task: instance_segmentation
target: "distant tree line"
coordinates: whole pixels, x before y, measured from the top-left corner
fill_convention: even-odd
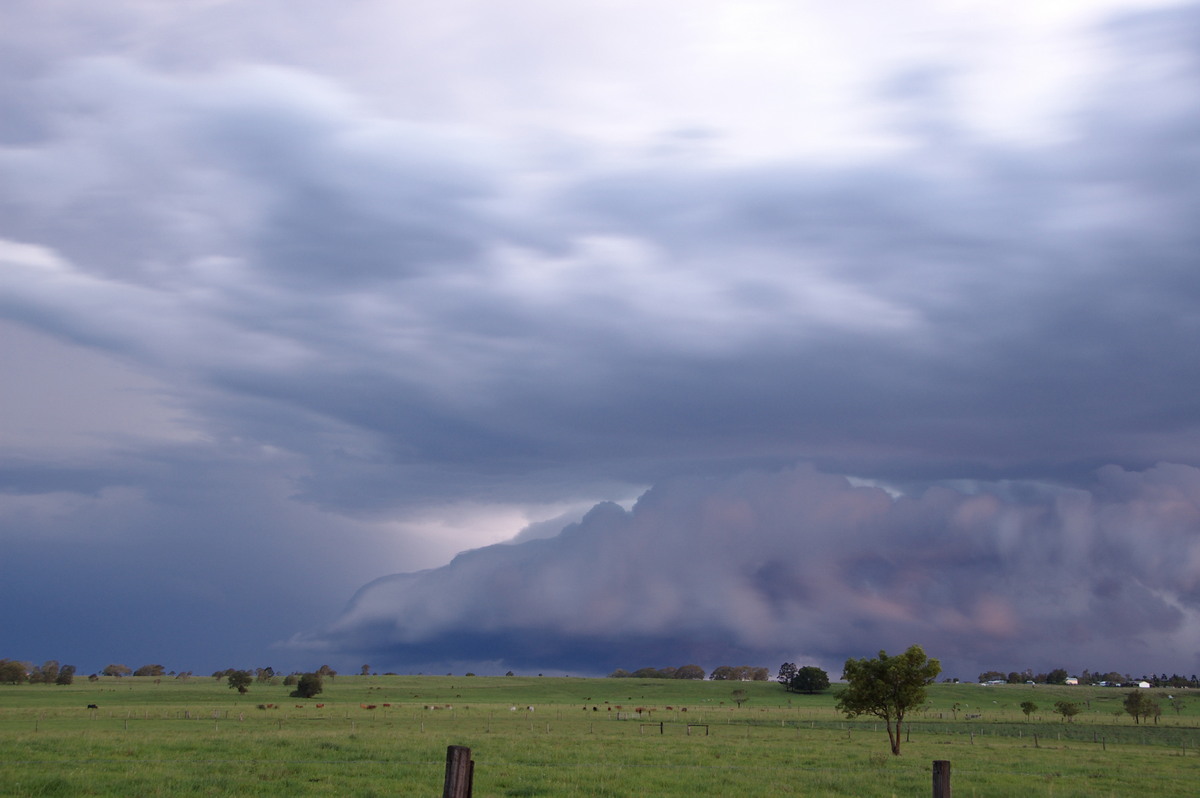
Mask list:
[[[0,659],[0,682],[5,684],[38,683],[64,685],[69,685],[73,683],[76,667],[72,665],[62,665],[56,660],[48,660],[39,666],[27,662],[5,659]]]
[[[1144,681],[1157,688],[1200,688],[1200,681],[1195,674],[1189,678],[1176,674],[1146,675],[1136,678],[1127,673],[1112,671],[1090,671],[1085,669],[1077,678],[1080,685],[1134,686],[1139,682]],[[1069,676],[1068,670],[1061,668],[1057,668],[1046,673],[1035,673],[1029,669],[1019,672],[1004,672],[996,670],[985,671],[979,675],[979,682],[1005,682],[1011,684],[1022,684],[1031,682],[1037,684],[1065,684]]]
[[[72,685],[77,670],[75,665],[62,665],[56,660],[49,660],[39,666],[29,662],[0,658],[0,684],[39,683],[65,685]],[[148,664],[135,669],[119,663],[111,663],[98,673],[89,674],[88,680],[94,682],[105,676],[119,679],[130,676],[159,678],[169,676],[185,681],[194,675],[192,671],[167,671],[162,664]],[[230,688],[246,694],[253,683],[276,685],[279,676],[271,666],[252,670],[229,668],[212,673],[214,679],[227,681]],[[328,665],[323,665],[312,673],[294,672],[283,679],[283,685],[296,687],[291,696],[302,698],[311,697],[322,691],[322,679],[336,677],[338,672]]]
[[[706,671],[698,665],[690,664],[678,667],[668,667],[662,668],[644,667],[631,672],[619,668],[609,674],[609,678],[673,679],[702,680],[706,678]]]
[[[660,668],[646,667],[631,672],[620,668],[609,674],[609,678],[679,679],[702,680],[706,679],[706,671],[698,665],[690,664],[685,666]],[[770,671],[764,667],[742,666],[723,666],[716,667],[707,678],[712,680],[745,681],[768,681]]]

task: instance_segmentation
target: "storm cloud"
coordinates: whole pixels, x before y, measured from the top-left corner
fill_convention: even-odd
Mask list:
[[[362,588],[341,620],[319,638],[295,640],[302,647],[356,650],[384,661],[415,662],[433,672],[456,666],[560,668],[587,674],[664,662],[816,662],[836,672],[846,657],[862,655],[864,640],[891,650],[919,642],[968,679],[987,669],[1020,670],[1043,663],[1072,662],[1108,670],[1136,671],[1150,661],[1193,662],[1200,619],[1200,469],[1162,465],[1141,473],[1103,468],[1087,490],[1014,483],[973,485],[969,491],[935,486],[915,496],[898,495],[802,467],[778,473],[747,473],[734,478],[673,480],[647,491],[628,512],[614,504],[601,504],[556,537],[465,552],[443,568],[382,578]]]
[[[355,660],[368,649],[382,667],[469,659],[580,669],[618,652],[661,652],[660,662],[776,655],[831,660],[919,637],[964,664],[1018,651],[1023,666],[1071,641],[1096,661],[1145,650],[1148,669],[1195,669],[1187,642],[1193,526],[1153,493],[1162,484],[1186,498],[1200,442],[1199,271],[1200,12],[1194,3],[1117,2],[1050,13],[1020,4],[981,4],[982,23],[945,19],[934,5],[864,17],[782,5],[752,13],[666,2],[634,6],[581,3],[568,15],[522,3],[505,17],[467,0],[426,15],[388,3],[316,4],[294,26],[277,25],[283,4],[195,1],[168,11],[120,1],[87,13],[16,1],[0,43],[0,336],[1,590],[56,598],[14,622],[6,657],[163,660],[162,640],[202,669],[242,658]],[[71,614],[98,594],[119,613]]]

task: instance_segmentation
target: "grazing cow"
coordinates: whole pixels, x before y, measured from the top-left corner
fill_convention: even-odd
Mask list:
[[[89,709],[98,709],[98,705],[93,703],[94,704],[88,704],[87,707]]]

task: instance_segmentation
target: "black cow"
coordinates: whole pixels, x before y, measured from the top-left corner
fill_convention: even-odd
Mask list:
[[[87,707],[89,709],[98,709],[98,705],[94,704],[88,704]]]

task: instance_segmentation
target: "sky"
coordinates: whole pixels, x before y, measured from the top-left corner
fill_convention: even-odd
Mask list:
[[[84,673],[115,663],[207,672],[232,666],[355,671],[604,674],[618,667],[816,664],[837,677],[845,660],[918,644],[961,679],[987,670],[1200,672],[1200,3],[1175,0],[945,0],[816,2],[333,0],[7,0],[0,12],[0,601],[0,658],[73,663]]]

